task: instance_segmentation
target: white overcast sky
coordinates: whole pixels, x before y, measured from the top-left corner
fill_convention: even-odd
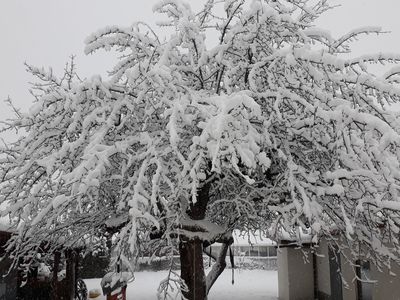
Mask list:
[[[19,108],[27,110],[31,104],[33,99],[28,93],[29,83],[33,79],[25,72],[24,61],[36,66],[53,67],[54,71],[60,73],[71,54],[76,55],[79,73],[84,78],[98,73],[103,74],[112,67],[112,54],[101,52],[91,56],[84,56],[83,51],[85,38],[94,31],[107,25],[116,25],[129,26],[132,22],[141,20],[153,24],[160,17],[152,12],[152,7],[159,0],[0,0],[0,121],[10,117],[11,113],[2,100],[10,96]],[[400,53],[400,0],[332,0],[332,4],[341,4],[341,6],[327,13],[319,21],[318,26],[328,30],[334,35],[339,35],[357,27],[371,25],[381,26],[383,30],[392,31],[380,37],[373,36],[355,44],[354,54],[378,52],[393,52]],[[193,8],[200,7],[204,0],[188,0]]]

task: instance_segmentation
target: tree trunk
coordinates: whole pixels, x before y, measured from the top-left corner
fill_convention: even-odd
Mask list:
[[[67,249],[69,250],[66,250],[66,266],[65,289],[65,299],[68,300],[73,300],[75,297],[75,287],[76,289],[75,280],[75,251],[71,249]]]
[[[209,272],[206,278],[206,288],[207,294],[215,282],[225,269],[226,265],[226,257],[228,249],[230,244],[228,243],[222,243],[222,245],[219,253],[217,257],[216,256],[216,261]]]
[[[184,281],[188,289],[183,291],[183,295],[186,299],[191,300],[206,300],[207,296],[206,279],[203,262],[203,250],[202,241],[198,239],[184,239],[182,238],[180,242],[179,246],[181,269],[181,277]]]
[[[206,279],[203,262],[203,241],[197,238],[189,238],[181,234],[180,238],[179,247],[181,270],[181,277],[188,288],[182,291],[183,296],[188,300],[207,300],[207,294]],[[197,199],[196,203],[191,203],[187,212],[188,216],[193,220],[204,220],[209,197],[209,192],[210,184],[206,184],[198,190]]]
[[[58,278],[59,267],[61,259],[61,252],[59,251],[55,251],[54,256],[53,272],[52,276],[52,280],[51,285],[52,285],[51,294],[51,299],[54,300],[58,300],[59,298],[59,293],[58,289],[59,285]]]

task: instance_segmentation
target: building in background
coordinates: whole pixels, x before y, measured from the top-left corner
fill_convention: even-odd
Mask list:
[[[286,240],[281,240],[279,244],[278,253],[278,288],[280,300],[308,300],[312,299],[325,300],[400,300],[400,265],[393,263],[391,269],[382,269],[380,272],[375,265],[368,260],[348,261],[344,253],[340,253],[337,249],[328,246],[327,242],[322,238],[317,245],[312,245],[309,240],[304,242],[300,249],[299,244]],[[356,279],[358,277],[361,281]]]
[[[238,231],[234,231],[233,234],[234,242],[231,246],[232,252],[234,256],[235,266],[239,268],[254,269],[258,269],[277,270],[277,243],[266,237],[260,232],[256,232],[255,234],[247,233],[242,233]],[[219,243],[215,243],[211,247],[207,247],[205,250],[208,254],[210,251],[215,254],[219,252],[221,246]],[[227,255],[229,255],[229,251]]]

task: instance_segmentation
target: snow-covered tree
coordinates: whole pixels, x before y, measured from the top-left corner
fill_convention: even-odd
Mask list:
[[[43,241],[58,241],[64,245],[71,245],[106,232],[115,235],[114,246],[121,257],[135,258],[150,250],[165,255],[181,255],[181,280],[171,277],[160,285],[160,297],[169,298],[172,282],[185,287],[182,294],[188,299],[206,299],[211,287],[225,267],[225,255],[232,240],[232,229],[252,232],[259,228],[274,239],[283,232],[296,235],[297,228],[307,230],[316,242],[321,235],[341,248],[349,248],[355,256],[362,254],[375,258],[380,267],[399,259],[400,122],[390,105],[400,100],[398,81],[400,54],[375,54],[348,59],[351,41],[364,34],[380,33],[380,28],[368,27],[355,30],[338,39],[314,25],[316,19],[330,8],[326,1],[290,0],[286,1],[258,0],[247,2],[243,0],[207,1],[201,11],[194,13],[188,4],[175,0],[164,0],[154,7],[169,18],[158,24],[171,27],[172,35],[162,40],[152,28],[140,22],[126,28],[107,27],[86,38],[86,54],[115,48],[122,55],[106,81],[97,76],[81,81],[72,67],[60,78],[45,70],[28,67],[42,82],[34,86],[36,102],[27,114],[19,113],[5,127],[27,132],[18,141],[4,148],[1,158],[1,201],[8,204],[7,213],[18,228],[19,235],[12,242],[14,256],[37,251]],[[205,276],[202,257],[204,247],[216,242],[224,244],[211,271]],[[369,64],[395,65],[381,77],[369,71]]]

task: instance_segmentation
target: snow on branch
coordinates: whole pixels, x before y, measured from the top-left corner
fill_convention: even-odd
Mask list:
[[[368,26],[366,27],[362,27],[354,29],[344,35],[332,44],[332,48],[337,48],[348,42],[350,42],[353,40],[357,39],[358,36],[364,34],[366,35],[371,34],[379,34],[384,33],[381,28],[381,27]]]

